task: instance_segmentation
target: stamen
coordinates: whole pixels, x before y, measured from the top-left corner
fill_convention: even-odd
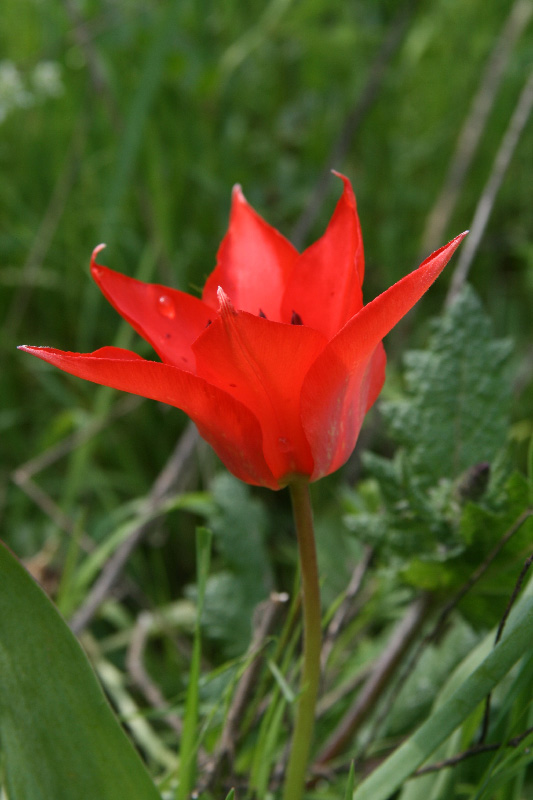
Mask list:
[[[299,314],[295,311],[293,309],[291,319],[291,324],[296,325],[303,325],[303,323],[302,319]]]

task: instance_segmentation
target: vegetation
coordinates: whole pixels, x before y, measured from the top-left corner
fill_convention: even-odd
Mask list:
[[[252,205],[301,249],[320,235],[341,192],[331,168],[350,176],[356,192],[366,254],[366,301],[415,268],[425,256],[468,227],[472,231],[446,270],[402,325],[387,337],[388,377],[380,401],[367,418],[355,455],[342,470],[312,486],[322,591],[323,675],[307,799],[524,800],[533,794],[531,629],[533,584],[527,571],[533,551],[533,396],[532,323],[533,218],[531,214],[533,5],[530,0],[361,2],[271,0],[267,4],[69,0],[5,0],[2,9],[0,79],[0,302],[2,373],[0,492],[1,538],[37,578],[76,634],[162,797],[278,799],[299,684],[300,624],[296,545],[288,493],[251,488],[229,475],[180,412],[66,376],[15,350],[22,342],[87,352],[112,343],[149,356],[150,348],[114,313],[89,278],[90,253],[103,240],[102,263],[131,276],[199,294],[227,225],[232,185],[239,182]],[[66,630],[2,550],[0,560],[0,770],[29,774],[51,732],[39,734],[33,720],[75,718],[76,670],[62,667],[81,658]],[[48,706],[19,705],[19,673],[37,621],[62,644],[42,675],[42,660],[27,661],[27,675],[38,675]],[[51,773],[48,796],[64,800],[81,796],[66,780],[73,737],[57,723],[62,758],[40,765]],[[119,730],[103,721],[100,747],[123,748]],[[10,784],[9,800],[40,797],[35,784]],[[20,719],[31,737],[31,757],[13,744]],[[126,751],[122,771],[143,799],[142,788]],[[83,732],[77,752],[90,751],[90,733]],[[16,612],[27,618],[23,627],[8,624]],[[104,774],[100,797],[114,796]],[[86,700],[97,703],[98,691],[91,683]],[[11,605],[9,592],[28,601]]]

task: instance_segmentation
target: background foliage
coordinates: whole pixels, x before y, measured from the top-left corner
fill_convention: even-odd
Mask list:
[[[205,588],[200,706],[205,751],[213,751],[251,633],[252,609],[274,589],[293,593],[295,549],[286,494],[251,490],[226,475],[177,411],[76,381],[14,350],[22,342],[85,351],[116,343],[149,356],[149,350],[111,310],[89,279],[88,262],[93,246],[105,240],[104,264],[133,276],[197,292],[212,268],[228,219],[231,186],[239,181],[252,205],[301,247],[322,232],[341,188],[327,171],[334,167],[350,177],[355,187],[365,243],[367,301],[417,265],[424,256],[467,227],[481,234],[469,267],[470,288],[436,321],[445,304],[462,251],[404,324],[387,337],[388,379],[381,403],[368,419],[357,454],[344,469],[314,487],[325,615],[332,618],[357,562],[373,551],[355,616],[332,643],[326,695],[356,680],[380,654],[393,628],[422,589],[442,608],[532,502],[526,459],[533,426],[531,165],[533,160],[530,71],[533,55],[533,3],[448,0],[368,3],[315,0],[272,0],[264,4],[112,0],[4,0],[0,24],[0,324],[2,328],[0,507],[3,539],[31,568],[78,632],[85,632],[94,660],[118,668],[123,693],[149,714],[161,748],[139,730],[133,734],[154,775],[164,776],[185,702],[196,604],[195,525],[206,524],[213,532],[212,571]],[[450,617],[448,629],[425,652],[368,752],[377,725],[364,727],[341,761],[342,769],[354,755],[378,758],[427,714],[441,681],[501,617],[532,539],[527,524]],[[265,790],[281,751],[291,679],[284,683],[298,632],[288,623],[262,682],[272,701],[262,728],[253,729],[251,709],[243,722],[243,754],[235,772],[250,770],[258,792]],[[514,751],[495,765],[486,755],[461,765],[446,784],[419,779],[426,798],[453,797],[455,779],[466,797],[520,798],[528,785],[527,761]],[[494,741],[521,733],[532,721],[524,669],[499,698]],[[121,551],[129,556],[110,587],[83,617],[105,562]],[[324,711],[317,740],[325,742],[354,699],[348,689],[338,705]],[[520,101],[524,115],[515,146],[505,137]],[[455,744],[455,753],[473,741],[477,719]],[[343,781],[315,796],[341,798]],[[173,708],[170,729],[158,719],[167,703]],[[491,211],[484,229],[476,227],[481,205]],[[255,739],[262,747],[262,763],[252,761]],[[440,196],[451,169],[448,207]]]

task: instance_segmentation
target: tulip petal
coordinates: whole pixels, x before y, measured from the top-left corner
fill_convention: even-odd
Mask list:
[[[191,344],[203,331],[216,312],[201,300],[191,295],[161,285],[145,283],[126,276],[96,263],[95,258],[101,247],[94,251],[91,261],[91,270],[93,278],[106,298],[128,323],[146,340],[151,344],[162,360],[191,372],[195,372],[195,363],[191,348]]]
[[[336,470],[345,463],[353,451],[366,413],[376,400],[384,382],[386,358],[383,346],[380,342],[367,361],[349,373],[342,361],[334,355],[327,359],[319,358],[311,370],[302,392],[302,421],[314,457],[314,469],[310,479],[314,481]],[[319,402],[315,393],[321,389]]]
[[[207,280],[202,295],[204,302],[213,307],[217,306],[216,293],[220,285],[230,297],[236,308],[258,315],[261,309],[268,319],[280,321],[280,307],[287,278],[298,256],[298,252],[278,231],[263,220],[246,201],[240,187],[236,186],[233,191],[231,212],[229,228],[219,248],[216,267]]]
[[[261,429],[254,414],[229,394],[188,372],[167,364],[145,360],[136,354],[119,348],[106,347],[89,354],[70,353],[49,348],[23,346],[19,348],[69,373],[90,381],[159,401],[181,409],[195,422],[202,437],[207,440],[231,472],[243,481],[276,489],[280,488],[268,467],[262,453]]]
[[[366,408],[373,402],[384,366],[383,355],[379,348],[381,340],[414,305],[439,275],[466,234],[463,233],[425,260],[420,267],[399,281],[358,312],[330,342],[312,366],[302,388],[302,422],[315,459],[315,469],[312,480],[336,470],[343,464],[354,448]]]
[[[349,180],[340,174],[344,184],[343,193],[337,204],[335,211],[323,236],[306,250],[298,259],[288,280],[282,307],[282,319],[289,322],[292,310],[297,312],[305,325],[321,332],[330,340],[363,306],[361,286],[364,274],[364,261],[362,235],[353,192]]]
[[[296,473],[309,475],[313,469],[313,460],[301,425],[300,408],[300,395],[302,383],[311,365],[327,344],[325,337],[309,328],[273,322],[244,312],[236,312],[222,291],[220,315],[193,345],[197,366],[197,374],[226,392],[252,410],[260,422],[263,434],[263,453],[274,476],[281,481],[289,474]]]

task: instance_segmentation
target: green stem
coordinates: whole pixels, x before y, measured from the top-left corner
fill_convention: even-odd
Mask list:
[[[284,800],[299,800],[302,796],[313,733],[316,703],[320,678],[321,622],[320,592],[312,512],[308,482],[300,481],[289,485],[297,535],[301,567],[302,583],[302,598],[304,641],[302,678],[295,725],[283,793]]]

